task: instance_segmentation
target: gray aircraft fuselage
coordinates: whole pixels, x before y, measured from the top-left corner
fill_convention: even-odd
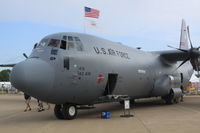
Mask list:
[[[40,44],[34,48],[29,58],[24,61],[17,64],[12,70],[11,79],[12,84],[18,89],[34,97],[47,102],[57,104],[71,103],[78,104],[93,104],[99,97],[110,94],[115,95],[127,95],[134,99],[137,98],[142,98],[156,96],[163,96],[153,93],[156,80],[163,76],[168,75],[180,78],[181,72],[183,76],[182,86],[186,86],[193,72],[193,68],[188,62],[178,69],[176,69],[179,63],[176,62],[172,63],[168,63],[163,60],[158,52],[147,52],[122,45],[122,44],[103,39],[91,35],[76,33],[59,33],[44,37],[49,41],[52,39],[62,40],[64,35],[67,42],[73,41],[74,45],[69,45],[62,48],[58,46],[48,46],[48,43]],[[111,92],[104,92],[108,85],[109,75],[114,83]],[[75,45],[77,42],[75,40],[81,41],[81,48]],[[179,83],[176,87],[180,87]],[[71,38],[66,39],[68,37],[73,37]]]

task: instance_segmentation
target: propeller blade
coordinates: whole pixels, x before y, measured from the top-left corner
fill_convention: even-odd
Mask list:
[[[179,68],[189,60],[190,60],[190,57],[189,57],[181,63],[177,68],[178,69]]]
[[[199,74],[199,63],[197,59],[196,61],[196,65],[198,76]]]
[[[0,67],[13,67],[17,64],[0,64]]]
[[[190,44],[191,48],[193,48],[193,47],[190,35],[189,26],[187,26],[187,31]]]
[[[23,55],[25,58],[29,58],[28,57],[24,52]]]
[[[188,52],[188,50],[186,50],[178,48],[172,47],[174,46],[166,45],[170,48],[171,48],[184,52]]]

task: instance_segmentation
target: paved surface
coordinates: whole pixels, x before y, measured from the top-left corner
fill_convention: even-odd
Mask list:
[[[109,133],[133,133],[131,132],[138,133],[200,133],[200,96],[186,96],[183,103],[171,105],[164,105],[161,100],[157,99],[141,100],[137,101],[136,105],[131,109],[131,113],[135,115],[134,117],[130,118],[123,118],[119,117],[122,113],[122,106],[117,103],[109,103],[96,105],[97,108],[90,110],[79,110],[78,117],[77,119],[69,121],[65,120],[57,120],[53,113],[53,105],[50,110],[46,110],[42,112],[37,112],[37,105],[36,100],[32,99],[31,105],[33,110],[28,112],[23,112],[25,105],[22,95],[0,95],[0,132],[3,133],[57,133]],[[112,118],[108,120],[96,118],[101,111],[110,111]]]

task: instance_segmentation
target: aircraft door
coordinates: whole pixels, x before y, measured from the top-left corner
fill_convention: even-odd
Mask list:
[[[108,76],[108,78],[106,86],[104,93],[104,95],[111,95],[114,90],[116,86],[118,75],[119,74],[109,73]]]

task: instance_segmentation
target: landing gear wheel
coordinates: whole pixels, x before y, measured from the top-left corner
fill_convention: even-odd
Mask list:
[[[174,103],[174,94],[171,90],[170,94],[169,94],[161,98],[164,99],[167,105],[168,104],[169,105]]]
[[[178,97],[174,99],[174,103],[176,103],[176,104],[180,102],[182,100],[180,99],[182,98]]]
[[[121,103],[119,104],[124,105],[124,101],[123,100],[118,102]]]
[[[60,105],[55,105],[54,109],[54,113],[57,118],[60,119],[64,119],[64,117],[62,111],[62,106]]]
[[[62,112],[64,119],[70,120],[74,119],[77,115],[77,109],[76,105],[70,104],[64,104],[62,110]]]
[[[131,99],[130,102],[131,105],[134,105],[135,103],[135,99]]]

